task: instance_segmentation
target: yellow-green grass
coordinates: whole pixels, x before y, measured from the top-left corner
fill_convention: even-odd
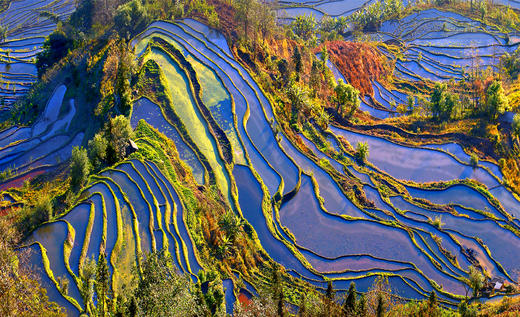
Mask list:
[[[192,66],[195,70],[202,88],[202,95],[204,103],[212,110],[214,108],[219,107],[219,104],[228,100],[231,107],[231,97],[216,74],[214,70],[205,65],[195,58],[190,54],[185,54],[185,58]],[[225,131],[233,149],[233,154],[237,164],[246,164],[243,149],[239,141],[233,122],[231,121],[232,126],[228,127],[222,126],[221,128]],[[136,47],[137,52],[145,48],[152,36],[162,38],[180,51],[184,53],[186,50],[170,37],[166,36],[161,33],[154,33],[149,36],[141,40]],[[211,113],[215,118],[215,112]]]
[[[110,178],[102,176],[97,176],[94,178],[104,181],[113,185],[122,193],[122,196],[126,204],[121,208],[120,206],[122,233],[120,249],[115,255],[116,258],[112,260],[114,264],[114,266],[119,268],[118,272],[121,279],[120,281],[113,281],[117,291],[123,284],[123,281],[130,281],[132,277],[131,269],[135,264],[139,265],[141,250],[141,242],[139,236],[139,225],[137,217],[133,208],[125,193],[121,191],[120,186]],[[114,250],[118,244],[117,240]],[[118,241],[120,238],[118,234]]]
[[[188,80],[176,63],[160,51],[152,50],[145,56],[144,62],[151,59],[157,62],[165,76],[167,89],[173,103],[174,110],[183,122],[187,129],[191,137],[197,144],[201,152],[205,155],[214,171],[218,186],[225,197],[229,197],[229,192],[230,184],[226,171],[224,162],[218,156],[218,149],[215,141],[208,128],[207,124],[202,116],[197,109],[189,88]]]
[[[149,185],[147,181],[140,171],[137,169],[132,161],[128,161],[128,162],[132,167],[137,174],[142,178],[147,190],[150,192],[153,198],[153,204],[156,210],[156,219],[157,225],[163,236],[163,244],[162,248],[165,250],[168,250],[169,244],[165,230],[164,230],[162,221],[163,217],[160,210],[159,204]],[[161,192],[165,199],[166,201],[166,198],[159,185],[153,176],[152,177],[154,182]],[[146,167],[144,163],[142,164]]]

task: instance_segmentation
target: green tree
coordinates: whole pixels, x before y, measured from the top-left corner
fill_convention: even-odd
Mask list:
[[[146,27],[149,22],[149,18],[146,11],[143,6],[141,0],[131,0],[131,1],[121,5],[118,7],[114,16],[114,24],[119,33],[121,37],[128,38],[133,35],[138,33]]]
[[[321,62],[320,64],[322,73],[324,73],[328,68],[327,63],[329,58],[329,54],[326,45],[323,45],[321,49],[319,57]]]
[[[235,243],[234,242],[243,225],[243,220],[236,215],[235,215],[233,211],[228,211],[220,216],[219,225],[224,231],[231,241],[231,243]]]
[[[356,147],[356,151],[355,155],[358,161],[360,162],[364,162],[368,156],[369,154],[369,148],[368,143],[364,142],[358,142]]]
[[[297,46],[295,46],[292,57],[293,65],[294,65],[294,69],[296,73],[298,79],[297,79],[298,81],[300,77],[300,73],[302,72],[302,58],[299,47]]]
[[[383,317],[386,311],[386,303],[385,299],[381,293],[379,293],[377,298],[376,317]]]
[[[88,158],[87,151],[82,146],[81,148],[76,146],[72,150],[70,169],[71,179],[71,185],[74,190],[79,190],[83,185],[86,181],[90,172],[91,168],[90,162]]]
[[[107,151],[108,143],[106,139],[103,134],[97,133],[92,139],[88,141],[89,157],[91,163],[95,168],[99,168],[105,160]]]
[[[90,259],[86,259],[84,263],[80,267],[80,286],[79,291],[85,305],[85,311],[91,315],[94,309],[93,302],[94,289],[96,278],[96,262],[93,257]]]
[[[0,25],[0,41],[4,42],[7,36],[8,31],[8,27],[6,26],[4,26]]]
[[[433,91],[430,97],[430,107],[432,114],[433,118],[437,120],[445,121],[450,119],[458,103],[459,98],[458,95],[448,92],[447,85],[444,83],[436,83],[434,87]]]
[[[0,316],[46,316],[44,317],[66,316],[65,311],[55,303],[49,301],[46,290],[39,284],[37,278],[31,270],[29,265],[30,255],[29,250],[15,250],[15,247],[20,247],[20,235],[9,216],[2,216],[0,219]]]
[[[470,156],[470,165],[474,168],[476,168],[478,166],[479,160],[478,156],[474,153],[473,152]]]
[[[458,311],[461,317],[477,317],[477,312],[476,308],[472,305],[468,305],[468,303],[466,300],[462,300],[464,301],[461,301],[458,307]]]
[[[343,115],[347,114],[348,117],[351,117],[360,105],[359,95],[359,91],[349,84],[345,84],[342,79],[339,79],[337,84],[334,90],[335,93],[334,100],[337,106],[337,111]]]
[[[282,81],[284,82],[288,81],[289,77],[289,68],[288,63],[286,59],[281,58],[277,63],[277,68],[280,74]]]
[[[98,260],[96,270],[96,282],[95,282],[97,298],[97,308],[98,316],[107,316],[110,312],[111,307],[110,306],[111,299],[110,288],[110,276],[106,256],[105,254],[100,254]]]
[[[471,289],[472,287],[473,293],[473,297],[477,297],[480,291],[484,284],[485,279],[478,269],[473,266],[470,266],[469,275],[469,280]]]
[[[357,314],[356,296],[357,294],[356,288],[354,282],[351,282],[345,299],[344,307],[343,307],[346,314],[346,316],[356,316]]]
[[[368,316],[368,310],[366,296],[363,294],[362,293],[358,302],[357,311],[359,317],[364,317]]]
[[[204,271],[200,270],[198,275],[197,288],[197,292],[200,305],[204,308],[206,312],[212,315],[220,315],[222,314],[224,299],[224,294],[222,285],[222,281],[218,272],[216,271]],[[202,294],[202,285],[206,285],[207,292]]]
[[[520,116],[519,114],[515,114],[513,118],[512,127],[512,134],[517,137],[519,137],[520,135]]]
[[[129,141],[133,136],[133,131],[130,124],[130,120],[122,115],[120,115],[110,119],[107,129],[109,137],[109,144],[107,148],[107,159],[110,163],[114,163],[124,158],[126,154],[126,149],[129,143]],[[114,156],[113,158],[109,156]]]
[[[177,274],[171,255],[161,252],[153,252],[146,255],[142,263],[141,268],[142,272],[136,288],[128,306],[128,312],[130,316],[134,315],[145,316],[202,316],[203,314],[197,301],[197,297],[191,289],[192,283],[189,276]]]
[[[435,291],[432,291],[428,299],[428,303],[427,303],[430,310],[430,311],[437,308],[438,302],[437,295]]]
[[[308,15],[304,14],[304,15],[297,16],[295,20],[290,24],[290,26],[294,34],[305,41],[306,41],[312,38],[317,28],[316,27],[317,23],[313,15]]]
[[[121,47],[121,53],[116,80],[115,93],[115,98],[116,104],[124,115],[128,115],[132,106],[132,99],[131,94],[130,79],[132,71],[134,58],[124,46],[122,42]]]
[[[235,12],[235,19],[243,25],[243,38],[248,40],[249,36],[249,30],[252,18],[252,9],[254,5],[254,0],[234,0]]]
[[[488,87],[486,93],[486,105],[489,119],[493,121],[497,119],[499,115],[500,115],[509,110],[509,104],[503,88],[501,82],[495,79]]]
[[[42,48],[41,52],[37,54],[36,65],[38,72],[38,76],[41,77],[47,68],[51,67],[53,65],[61,59],[68,54],[69,50],[73,48],[73,40],[66,35],[59,26],[59,28],[48,36],[45,41]]]

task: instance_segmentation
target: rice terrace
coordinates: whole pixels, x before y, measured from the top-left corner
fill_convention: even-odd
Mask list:
[[[520,315],[520,0],[0,0],[0,316],[513,316]]]

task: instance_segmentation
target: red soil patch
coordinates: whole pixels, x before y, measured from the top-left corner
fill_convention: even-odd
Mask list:
[[[358,43],[342,41],[332,41],[325,44],[328,50],[330,59],[336,66],[350,84],[360,91],[361,95],[373,95],[372,81],[380,81],[386,77],[390,72],[385,58],[377,49],[370,45],[365,43]],[[317,47],[316,52],[320,51],[322,47]]]
[[[246,295],[244,293],[240,292],[238,296],[238,301],[239,299],[240,304],[246,307],[251,303],[251,299]]]
[[[0,191],[7,190],[5,189],[12,188],[17,188],[23,186],[24,181],[32,179],[38,176],[47,172],[47,170],[45,169],[40,169],[42,170],[38,170],[27,173],[6,183],[0,185]]]

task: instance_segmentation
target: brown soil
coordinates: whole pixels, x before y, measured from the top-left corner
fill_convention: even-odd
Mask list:
[[[17,188],[22,187],[24,183],[26,180],[30,180],[38,176],[47,172],[47,171],[48,170],[43,169],[39,170],[33,171],[23,175],[22,176],[9,181],[0,185],[0,191],[2,191],[11,188]]]
[[[361,95],[373,95],[372,81],[381,81],[391,72],[386,62],[386,58],[374,47],[365,43],[358,43],[342,41],[332,41],[325,44],[330,55],[330,59],[336,66],[350,84],[360,91]],[[322,47],[317,47],[316,52],[320,51]]]

